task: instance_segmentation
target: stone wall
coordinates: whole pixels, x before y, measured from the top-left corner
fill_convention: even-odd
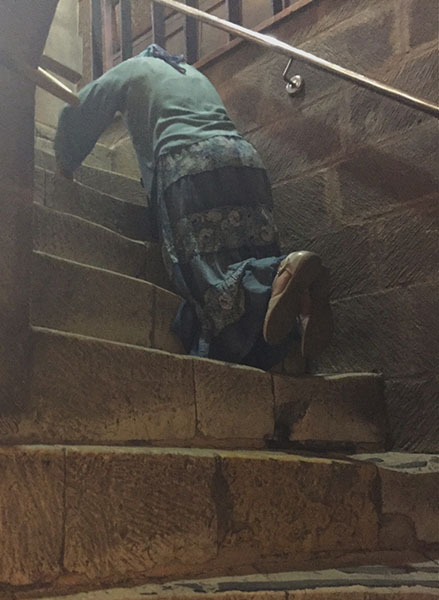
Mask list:
[[[281,75],[286,59],[256,46],[242,45],[204,67],[204,71],[219,90],[234,121],[263,157],[272,180],[276,214],[284,251],[307,248],[319,252],[333,271],[333,305],[336,323],[335,341],[316,368],[331,372],[363,370],[383,372],[387,381],[388,411],[395,445],[399,448],[439,451],[438,336],[439,309],[438,305],[439,253],[438,220],[438,121],[297,62],[294,69],[306,78],[306,92],[293,99],[285,93]],[[433,101],[438,101],[438,0],[357,0],[318,0],[272,28],[271,34],[323,57]]]
[[[55,59],[79,73],[82,73],[83,61],[82,56],[83,44],[78,31],[78,0],[59,0],[57,8],[46,44],[43,53]],[[36,110],[35,117],[36,121],[55,128],[58,120],[58,114],[64,103],[50,94],[38,88],[36,94]],[[72,90],[77,89],[73,84],[57,76]]]
[[[1,133],[0,156],[0,328],[0,440],[4,431],[3,426],[10,428],[14,418],[27,400],[27,371],[29,363],[29,272],[32,244],[31,221],[33,166],[34,104],[35,86],[0,65],[0,129]],[[58,0],[34,0],[31,7],[28,3],[18,3],[13,0],[4,0],[0,5],[0,48],[25,61],[32,66],[37,65]]]

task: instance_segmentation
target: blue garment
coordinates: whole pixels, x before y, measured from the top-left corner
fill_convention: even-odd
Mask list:
[[[174,326],[174,332],[180,337],[187,352],[194,355],[270,369],[285,357],[290,345],[290,339],[277,347],[268,346],[262,338],[262,329],[273,281],[282,258],[277,241],[277,231],[273,219],[271,190],[267,175],[254,148],[242,139],[218,137],[162,157],[158,164],[152,204],[155,211],[161,238],[164,263],[177,290],[186,300],[181,304]]]

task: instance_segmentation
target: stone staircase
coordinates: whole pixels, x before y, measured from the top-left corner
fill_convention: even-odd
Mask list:
[[[40,143],[36,153],[33,273],[31,315],[32,354],[31,405],[1,423],[4,445],[0,452],[0,508],[3,513],[3,560],[0,565],[0,580],[10,592],[25,585],[26,594],[83,589],[166,579],[263,573],[378,562],[389,556],[405,557],[407,538],[394,536],[394,522],[384,529],[382,478],[377,464],[347,456],[359,452],[375,453],[385,450],[386,424],[382,379],[373,373],[292,377],[286,363],[274,373],[187,356],[169,329],[179,301],[165,275],[158,247],[147,228],[147,206],[137,180],[106,170],[108,156],[101,147],[78,172],[77,182],[60,191],[53,184],[54,159],[46,142]],[[12,488],[17,502],[5,501]],[[411,546],[421,557],[417,538]]]

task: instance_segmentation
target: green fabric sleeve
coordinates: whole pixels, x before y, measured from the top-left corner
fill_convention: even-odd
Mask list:
[[[80,101],[80,106],[65,106],[60,113],[54,147],[57,160],[62,166],[72,171],[76,170],[85,158],[93,149],[99,137],[111,123],[117,111],[123,111],[126,97],[127,79],[124,75],[127,63],[123,63],[84,87],[79,93]]]

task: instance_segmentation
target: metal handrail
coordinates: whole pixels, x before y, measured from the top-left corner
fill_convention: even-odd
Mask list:
[[[267,35],[256,32],[234,23],[173,0],[152,0],[152,2],[166,6],[200,21],[275,51],[292,59],[297,59],[308,63],[319,69],[354,83],[377,93],[391,98],[399,102],[439,118],[439,106],[427,100],[414,96],[403,91],[345,68],[281,41]]]
[[[11,70],[17,73],[31,81],[49,93],[72,105],[79,105],[80,101],[79,97],[60,81],[41,67],[34,69],[23,61],[15,57],[11,56],[4,51],[0,51],[0,64],[2,64]]]

